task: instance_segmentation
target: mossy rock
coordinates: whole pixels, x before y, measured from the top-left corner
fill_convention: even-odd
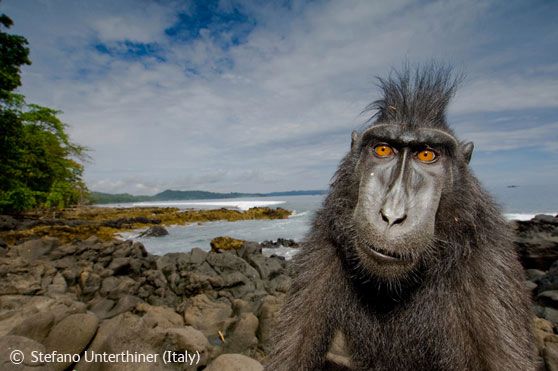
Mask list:
[[[223,236],[221,237],[217,237],[211,240],[210,244],[212,251],[216,252],[220,250],[238,250],[244,246],[245,241],[237,239],[227,236]]]

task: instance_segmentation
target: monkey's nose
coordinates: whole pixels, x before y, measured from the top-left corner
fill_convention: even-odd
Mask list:
[[[387,223],[390,228],[394,225],[401,224],[406,220],[407,216],[405,212],[404,211],[398,212],[390,210],[381,209],[380,212],[383,221]]]

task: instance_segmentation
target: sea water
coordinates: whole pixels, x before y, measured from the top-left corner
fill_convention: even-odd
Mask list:
[[[321,205],[325,196],[321,195],[315,196],[291,196],[267,198],[241,198],[231,199],[155,202],[114,205],[112,206],[151,206],[204,209],[218,208],[223,207],[242,210],[257,206],[280,207],[293,211],[292,215],[288,219],[270,220],[255,220],[228,222],[221,221],[189,224],[185,226],[173,226],[167,227],[169,234],[162,237],[153,237],[147,238],[139,237],[139,231],[123,233],[122,238],[141,241],[149,252],[157,255],[161,255],[171,252],[186,252],[196,247],[209,251],[211,239],[220,236],[228,236],[239,239],[261,242],[265,240],[275,240],[279,237],[301,241],[309,229],[316,211]],[[543,213],[555,215],[558,211],[558,195],[552,186],[532,186],[504,187],[489,188],[496,200],[501,205],[507,219],[514,219],[525,220],[531,219],[534,215]],[[285,256],[289,258],[295,253],[297,249],[285,248],[264,249],[264,255],[276,254]]]
[[[309,229],[316,210],[320,207],[324,197],[322,194],[314,196],[289,196],[273,198],[243,198],[212,200],[206,200],[151,202],[111,205],[121,207],[138,207],[145,206],[176,207],[180,209],[213,209],[222,207],[240,210],[246,210],[252,207],[262,206],[273,207],[281,207],[292,211],[292,215],[288,219],[266,220],[250,220],[230,222],[224,221],[207,222],[167,227],[169,234],[161,237],[139,237],[140,231],[121,233],[121,238],[137,240],[144,244],[148,252],[158,255],[163,255],[170,252],[188,252],[195,246],[207,251],[210,251],[210,241],[214,238],[220,236],[228,236],[239,239],[261,242],[267,240],[276,240],[280,238],[292,239],[296,241],[301,241]],[[288,258],[294,254],[296,250],[291,248],[275,248],[273,249],[264,249],[264,254],[275,254],[282,255]]]

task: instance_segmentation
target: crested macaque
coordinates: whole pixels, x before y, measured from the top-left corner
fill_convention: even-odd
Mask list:
[[[431,65],[414,69],[407,67],[378,82],[383,96],[368,107],[376,112],[365,129],[353,133],[350,150],[341,162],[322,207],[317,213],[302,250],[293,260],[296,277],[278,318],[276,346],[269,358],[267,370],[323,370],[331,366],[326,357],[334,332],[344,333],[352,370],[535,370],[535,359],[530,298],[523,284],[523,273],[513,249],[507,224],[498,207],[480,185],[468,167],[474,144],[459,140],[447,124],[446,110],[460,79],[454,77],[449,67]]]

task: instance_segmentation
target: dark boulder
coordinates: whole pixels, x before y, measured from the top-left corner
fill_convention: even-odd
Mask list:
[[[160,224],[161,220],[157,219],[153,219],[142,216],[137,216],[139,217],[121,218],[113,220],[109,220],[102,223],[103,226],[119,229],[125,227],[130,227],[134,224]]]
[[[33,362],[32,353],[35,352],[45,352],[45,347],[36,341],[25,337],[13,335],[9,335],[0,337],[0,364],[2,365],[2,369],[7,371],[12,370],[51,370],[53,369],[43,362]],[[13,363],[11,358],[13,350],[18,350],[20,351],[22,363],[17,365]]]
[[[297,248],[300,246],[297,242],[292,239],[290,239],[278,238],[277,241],[266,240],[260,243],[260,245],[264,248],[273,248],[284,247]]]
[[[558,218],[547,215],[539,215],[528,221],[514,221],[512,225],[515,231],[516,237],[514,242],[521,262],[525,269],[531,269],[548,270],[552,264],[558,259]]]
[[[549,291],[544,291],[537,295],[537,301],[542,305],[546,307],[551,307],[557,310],[558,306],[558,290],[547,290]]]
[[[0,231],[2,231],[15,230],[18,224],[17,220],[11,216],[7,215],[0,215]]]
[[[249,371],[263,371],[263,366],[257,361],[241,354],[223,354],[216,358],[205,370],[208,371],[234,371],[238,370]]]
[[[49,253],[60,244],[58,238],[45,237],[43,238],[30,240],[23,243],[15,246],[12,248],[12,252],[25,259],[28,261],[32,261],[36,259],[40,258]]]
[[[169,233],[164,227],[160,226],[152,226],[145,231],[141,233],[139,237],[159,237],[164,236],[169,234]]]
[[[49,312],[39,312],[30,316],[14,327],[10,333],[10,335],[24,336],[25,337],[36,341],[40,343],[43,343],[55,322],[55,317],[53,313]]]
[[[47,351],[52,352],[56,351],[61,354],[79,354],[84,350],[94,336],[97,330],[99,322],[97,317],[93,314],[89,313],[72,314],[65,318],[54,326],[45,340],[45,344]],[[56,370],[65,370],[72,362],[65,363],[58,363],[54,366]]]

